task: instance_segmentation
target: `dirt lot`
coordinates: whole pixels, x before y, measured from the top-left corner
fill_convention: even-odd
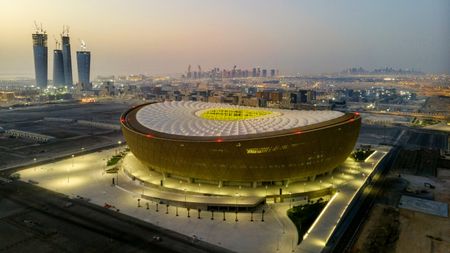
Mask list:
[[[370,253],[387,252],[394,252],[396,242],[399,235],[399,213],[397,209],[392,207],[380,204],[376,204],[371,210],[370,217],[364,225],[363,229],[351,252],[366,252]]]
[[[404,209],[400,209],[400,235],[393,252],[424,253],[428,252],[433,253],[448,253],[450,248],[450,219],[426,214],[412,211]]]
[[[363,225],[358,238],[350,252],[374,252],[401,253],[405,252],[410,253],[448,253],[450,248],[450,218],[435,216],[423,213],[397,208],[398,201],[401,194],[407,194],[412,195],[411,190],[416,191],[426,190],[428,192],[427,197],[431,196],[434,200],[450,204],[450,170],[444,169],[438,169],[438,177],[428,177],[408,175],[402,175],[401,179],[392,174],[386,182],[386,189],[382,197],[372,209],[367,220]],[[424,188],[423,182],[434,184],[435,189]],[[416,197],[425,197],[418,194]],[[408,188],[409,192],[405,192]]]

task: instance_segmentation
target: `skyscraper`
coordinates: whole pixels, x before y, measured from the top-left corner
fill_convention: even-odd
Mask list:
[[[35,75],[36,85],[41,88],[45,89],[47,87],[48,77],[48,54],[47,39],[47,35],[45,31],[41,28],[35,27],[37,28],[36,33],[32,34],[33,48],[34,57],[35,71]]]
[[[70,40],[68,27],[65,27],[65,28],[62,35],[61,34],[62,42],[62,51],[63,59],[64,73],[65,85],[69,86],[73,85],[72,70],[71,57]]]
[[[265,69],[262,70],[262,75],[263,77],[267,77],[267,70]]]
[[[89,51],[81,50],[83,51],[77,51],[76,53],[77,57],[78,77],[79,82],[81,85],[83,90],[91,90],[92,88],[90,81],[90,63],[91,55]]]
[[[273,77],[275,76],[275,69],[271,69],[270,72],[270,76]]]
[[[58,48],[58,43],[56,43],[56,48],[53,52],[53,85],[56,86],[63,86],[65,83],[64,70],[63,59],[63,55],[62,50]]]

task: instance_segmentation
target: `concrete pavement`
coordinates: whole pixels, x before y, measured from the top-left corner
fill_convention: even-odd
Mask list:
[[[331,225],[336,223],[337,216],[324,216],[328,223],[318,222],[305,241],[298,248],[296,228],[286,215],[286,211],[289,207],[289,203],[268,204],[263,207],[265,211],[264,223],[261,219],[261,209],[254,213],[252,222],[250,213],[238,213],[238,222],[235,221],[236,215],[234,211],[226,212],[224,222],[222,212],[214,212],[214,220],[211,220],[211,212],[203,210],[199,220],[197,210],[190,209],[190,218],[187,217],[187,209],[180,207],[169,206],[167,215],[166,206],[153,201],[141,200],[139,208],[137,199],[142,197],[142,194],[151,195],[157,198],[162,198],[161,192],[150,187],[143,187],[124,174],[119,172],[119,187],[111,186],[112,179],[115,175],[105,173],[106,160],[116,153],[117,149],[110,149],[63,160],[20,171],[23,182],[31,180],[42,187],[74,197],[81,196],[89,199],[93,203],[102,206],[106,203],[126,214],[168,229],[190,236],[239,252],[292,252],[293,248],[299,252],[300,248],[311,249],[313,244],[308,241],[321,237],[324,241],[331,230]],[[358,188],[360,180],[354,180],[363,177],[361,173],[370,174],[361,165],[348,159],[340,170],[316,181],[289,185],[289,190],[302,192],[321,188],[327,185],[338,185],[344,195],[350,195],[344,186],[354,190]],[[189,201],[199,198],[198,194],[192,194],[186,195],[170,191],[163,194],[175,194],[178,199]],[[232,193],[241,190],[240,196],[250,196],[251,189],[237,188],[228,191]],[[340,200],[336,198],[341,205],[329,209],[337,213],[343,208],[345,202],[348,198]],[[271,189],[256,189],[261,194],[279,191],[278,187]],[[239,197],[228,196],[223,192],[221,193],[230,201],[241,201]],[[202,185],[199,192],[208,192],[210,186]],[[370,160],[364,164],[370,168],[374,163]],[[191,187],[190,192],[199,186],[193,185],[183,187]],[[377,160],[380,155],[373,155],[371,159]],[[299,204],[303,202],[299,201],[292,204]],[[180,183],[175,181],[174,186]],[[158,212],[155,211],[158,203]]]

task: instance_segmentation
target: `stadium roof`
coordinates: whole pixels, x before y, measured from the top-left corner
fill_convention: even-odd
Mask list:
[[[319,123],[341,117],[345,113],[334,111],[310,111],[288,110],[265,108],[258,108],[215,103],[211,103],[188,101],[172,101],[168,102],[156,103],[147,105],[139,109],[136,114],[136,119],[142,126],[155,131],[168,134],[186,136],[235,136],[273,132],[274,131],[287,130]]]

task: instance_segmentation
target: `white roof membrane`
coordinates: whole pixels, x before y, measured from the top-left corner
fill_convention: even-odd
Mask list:
[[[152,130],[169,134],[187,136],[238,136],[252,134],[265,133],[282,130],[286,130],[318,123],[334,119],[344,115],[344,113],[336,111],[316,111],[294,110],[287,110],[267,108],[259,108],[216,103],[212,103],[189,101],[172,101],[152,104],[143,107],[137,112],[136,117],[137,121],[142,125]],[[241,109],[271,111],[271,114],[243,120],[216,120],[206,119],[198,116],[200,111],[215,108],[220,108]]]

